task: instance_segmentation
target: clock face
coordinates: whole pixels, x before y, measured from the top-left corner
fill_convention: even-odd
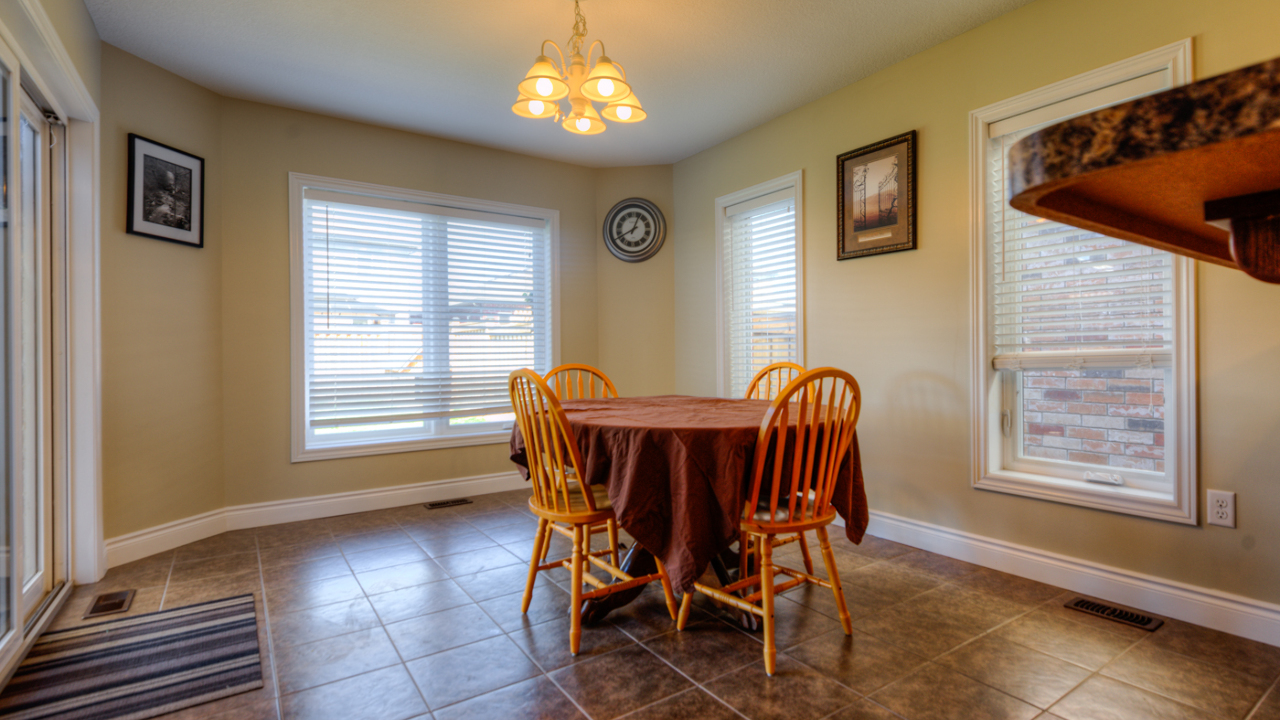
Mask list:
[[[616,204],[605,220],[603,232],[606,245],[615,256],[625,261],[636,262],[649,258],[659,250],[665,237],[665,221],[660,210],[651,202],[638,198],[632,198]]]

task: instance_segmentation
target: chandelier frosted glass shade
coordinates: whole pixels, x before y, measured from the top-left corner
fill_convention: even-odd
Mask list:
[[[621,69],[605,56],[601,56],[581,87],[581,93],[590,100],[601,102],[611,102],[624,98],[632,92],[630,86],[625,80]]]
[[[551,60],[546,55],[540,55],[526,75],[525,79],[518,85],[518,90],[523,96],[544,101],[554,101],[568,96],[570,92],[569,86]]]
[[[600,115],[590,103],[586,101],[583,105],[581,110],[576,109],[566,117],[562,123],[564,129],[572,133],[582,135],[595,135],[604,132],[607,126],[601,119]]]
[[[612,121],[627,123],[639,122],[647,117],[647,113],[643,109],[637,97],[632,93],[621,100],[608,104],[601,113],[602,118]]]
[[[552,117],[560,110],[557,102],[531,98],[521,95],[512,107],[513,112],[522,117],[533,119],[539,119]]]

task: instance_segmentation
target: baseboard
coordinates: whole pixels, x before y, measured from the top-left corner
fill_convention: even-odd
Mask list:
[[[1280,605],[1146,575],[876,511],[872,511],[868,534],[1088,595],[1270,644],[1280,646]]]
[[[528,487],[528,483],[513,471],[501,473],[286,500],[227,507],[110,539],[106,541],[107,567],[113,567],[209,537],[226,531],[375,510],[466,496],[475,496]]]

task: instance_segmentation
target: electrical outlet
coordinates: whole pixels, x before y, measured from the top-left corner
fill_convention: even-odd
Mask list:
[[[1234,528],[1236,524],[1236,494],[1231,492],[1209,490],[1208,495],[1208,524]]]

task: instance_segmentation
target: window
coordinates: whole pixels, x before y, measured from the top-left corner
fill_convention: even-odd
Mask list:
[[[801,263],[802,243],[801,218],[802,176],[798,172],[716,199],[719,281],[719,387],[722,396],[741,397],[756,371],[774,362],[787,361],[803,364],[803,315],[800,291],[803,280]]]
[[[523,366],[544,372],[553,366],[554,309],[553,258],[558,212],[291,174],[294,461],[506,441],[512,418],[507,387],[508,373]]]
[[[1185,41],[971,113],[974,196],[975,388],[975,487],[1186,523],[1196,523],[1194,439],[1194,263],[1162,251],[1020,213],[1009,206],[1006,187],[1008,149],[1019,139],[1061,120],[1190,81],[1190,45]]]

